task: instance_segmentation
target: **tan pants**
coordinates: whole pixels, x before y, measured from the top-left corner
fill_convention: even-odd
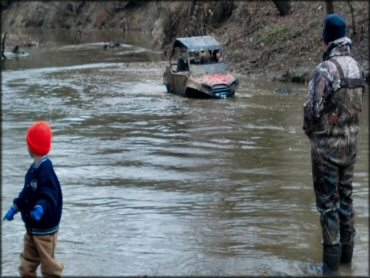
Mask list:
[[[24,252],[20,255],[21,259],[21,264],[19,268],[20,275],[23,277],[37,277],[36,272],[37,268],[41,263],[41,272],[44,277],[61,277],[64,266],[56,260],[55,256],[55,252],[57,241],[57,234],[42,236],[31,236],[26,234],[24,238]]]

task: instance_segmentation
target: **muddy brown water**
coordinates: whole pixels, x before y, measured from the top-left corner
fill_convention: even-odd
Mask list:
[[[50,155],[63,188],[64,208],[56,256],[65,264],[65,275],[123,276],[130,275],[189,275],[232,276],[237,275],[320,276],[317,266],[321,263],[321,234],[312,185],[309,144],[302,131],[302,106],[306,97],[306,86],[266,82],[236,74],[240,81],[240,87],[234,98],[223,100],[202,100],[182,98],[167,93],[162,83],[162,76],[166,63],[158,52],[151,50],[148,37],[144,34],[123,34],[119,32],[84,32],[82,37],[61,31],[27,31],[49,43],[44,47],[29,49],[21,57],[9,57],[2,66],[2,215],[22,187],[25,173],[31,163],[24,138],[28,126],[36,120],[45,119],[52,124],[54,132],[53,151]],[[361,121],[361,136],[354,180],[354,198],[357,235],[352,268],[340,268],[341,275],[368,275],[369,225],[368,200],[368,97],[366,94]],[[13,222],[2,222],[1,275],[16,276],[24,231],[23,224],[18,214]],[[121,43],[119,48],[103,49],[104,42],[118,38]],[[293,92],[289,95],[275,94],[275,89],[287,87]]]

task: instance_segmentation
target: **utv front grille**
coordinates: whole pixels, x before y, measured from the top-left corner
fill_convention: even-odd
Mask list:
[[[230,93],[229,86],[221,84],[222,85],[214,85],[213,88],[213,93],[214,97],[221,98],[226,98],[229,94]]]

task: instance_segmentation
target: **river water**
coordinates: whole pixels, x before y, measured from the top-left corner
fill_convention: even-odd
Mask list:
[[[302,130],[302,106],[306,98],[306,85],[283,84],[252,79],[236,73],[241,83],[235,98],[223,100],[201,100],[184,98],[167,93],[162,83],[162,76],[166,63],[159,53],[150,49],[149,38],[137,35],[133,36],[114,31],[77,34],[73,32],[28,30],[46,42],[46,46],[29,49],[19,57],[10,57],[2,64],[2,216],[23,186],[24,176],[31,162],[24,139],[28,126],[40,118],[49,121],[53,128],[53,151],[49,154],[63,188],[64,206],[56,257],[65,264],[65,275],[83,276],[198,275],[218,276],[227,275],[319,276],[322,251],[319,215],[316,211],[312,184],[309,143]],[[366,94],[362,114],[358,161],[355,168],[354,191],[355,216],[357,235],[352,268],[340,268],[342,275],[369,275],[368,140],[368,98]],[[18,214],[13,222],[2,222],[1,251],[1,271],[3,276],[12,276],[16,274],[25,230]],[[104,42],[117,39],[122,43],[119,48],[103,49]],[[278,95],[273,90],[288,86],[292,95]]]

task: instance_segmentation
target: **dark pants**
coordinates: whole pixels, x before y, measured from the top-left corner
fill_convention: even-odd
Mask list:
[[[349,244],[353,242],[355,236],[354,221],[354,212],[352,202],[352,184],[355,156],[349,157],[345,163],[336,163],[331,160],[330,156],[326,156],[325,150],[319,148],[318,144],[313,144],[311,149],[313,182],[316,199],[316,204],[317,208],[320,213],[320,222],[322,227],[323,241],[323,245]]]

